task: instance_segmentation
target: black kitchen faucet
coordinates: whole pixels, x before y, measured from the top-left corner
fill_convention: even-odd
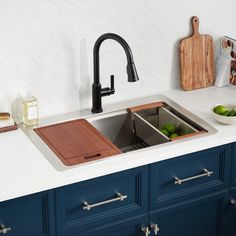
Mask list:
[[[94,81],[92,87],[92,113],[99,113],[103,111],[102,107],[102,103],[101,99],[103,96],[107,96],[115,93],[114,84],[114,75],[111,75],[111,88],[107,87],[103,88],[102,87],[100,83],[99,64],[99,50],[101,45],[104,40],[108,39],[112,39],[120,43],[124,50],[126,54],[127,60],[127,66],[128,82],[134,82],[138,80],[139,80],[135,65],[133,60],[133,56],[130,48],[126,41],[123,38],[116,34],[111,33],[108,33],[101,35],[97,40],[94,46],[93,54],[94,70]]]

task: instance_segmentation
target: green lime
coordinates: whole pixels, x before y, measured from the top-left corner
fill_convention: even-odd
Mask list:
[[[172,134],[176,132],[176,126],[172,124],[166,124],[160,129],[164,129],[170,134]]]
[[[168,138],[169,136],[169,135],[168,131],[164,129],[160,129],[160,132],[167,136]]]
[[[222,115],[224,112],[228,110],[225,106],[221,105],[216,106],[214,109],[213,109],[216,114]]]
[[[172,133],[171,135],[170,133],[170,138],[175,138],[179,136],[177,133]]]
[[[231,110],[229,114],[226,116],[236,116],[236,111],[235,110]]]
[[[230,114],[231,110],[227,110],[221,115],[226,116],[228,116]]]
[[[178,134],[180,136],[190,134],[194,132],[195,131],[189,130],[185,130],[183,131],[179,131]]]

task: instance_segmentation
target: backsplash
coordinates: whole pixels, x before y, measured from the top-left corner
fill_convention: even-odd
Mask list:
[[[224,34],[236,38],[235,25],[233,18],[233,0],[220,1],[222,0],[211,1],[179,0],[168,0],[164,1],[148,0],[68,0],[2,0],[0,4],[0,76],[1,80],[0,93],[0,111],[10,111],[11,104],[19,95],[26,96],[29,91],[38,98],[40,117],[53,115],[91,107],[91,86],[93,79],[93,46],[97,38],[103,33],[112,32],[121,35],[129,44],[133,54],[140,80],[136,83],[128,83],[126,72],[126,58],[123,50],[117,42],[108,39],[102,46],[100,52],[101,81],[104,86],[108,86],[110,74],[114,74],[116,91],[115,95],[103,99],[103,104],[113,103],[160,93],[171,88],[179,88],[179,69],[178,40],[189,33],[188,23],[193,15],[198,15],[200,19],[200,33],[208,32],[216,40]]]

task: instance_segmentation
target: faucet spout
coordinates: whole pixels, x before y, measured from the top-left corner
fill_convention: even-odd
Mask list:
[[[101,97],[103,96],[107,96],[115,93],[114,84],[114,77],[112,74],[111,79],[111,88],[107,87],[103,89],[100,83],[100,72],[99,53],[100,47],[103,41],[107,39],[112,39],[118,42],[123,48],[125,52],[127,60],[127,66],[128,82],[134,82],[138,80],[139,80],[136,68],[134,63],[133,58],[132,52],[128,44],[123,38],[116,34],[111,33],[107,33],[100,36],[95,43],[93,52],[94,66],[94,82],[92,86],[92,104],[92,113],[98,113],[102,112]]]

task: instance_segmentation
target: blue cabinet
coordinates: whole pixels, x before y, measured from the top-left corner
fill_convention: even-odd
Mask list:
[[[232,144],[231,167],[231,179],[230,184],[231,182],[229,196],[227,199],[227,204],[225,208],[226,217],[225,224],[225,235],[223,236],[235,236],[236,234],[236,143],[234,143]]]
[[[145,214],[147,210],[148,178],[148,166],[137,168],[98,178],[71,185],[61,188],[55,190],[57,226],[57,234],[61,236],[84,232],[91,229],[91,224],[93,229],[97,228],[105,224],[118,221],[143,214]]]
[[[226,201],[225,212],[225,232],[224,236],[235,236],[236,234],[236,188],[232,188],[234,189],[231,189],[229,196]]]
[[[232,187],[236,187],[236,144],[235,142],[232,146],[232,156],[231,171],[231,185]]]
[[[151,165],[151,190],[150,199],[151,209],[156,209],[166,204],[170,204],[199,196],[211,192],[225,189],[229,187],[230,176],[229,174],[231,154],[231,145],[224,145],[219,147],[214,148],[186,155],[176,158],[164,161]]]
[[[231,185],[229,197],[228,197],[227,201],[226,210],[225,208],[226,214],[226,218],[225,235],[228,236],[235,236],[236,234],[236,144],[235,142],[232,146],[232,152],[231,171]]]
[[[25,197],[0,203],[0,234],[6,233],[10,236],[129,236],[152,236],[156,235],[165,236],[179,235],[184,236],[236,236],[236,144],[229,144],[152,164],[66,186]]]
[[[141,217],[132,218],[127,220],[115,222],[114,222],[110,224],[100,226],[102,227],[95,228],[91,227],[87,232],[72,234],[68,234],[68,236],[117,236],[145,236],[144,232],[142,230],[143,225],[146,225],[146,216],[139,216]]]
[[[53,225],[54,227],[53,218],[52,197],[51,192],[49,191],[21,198],[0,203],[0,234],[5,234],[11,236],[53,236],[54,232]]]
[[[224,216],[224,200],[227,194],[225,191],[221,193],[211,194],[201,197],[199,197],[193,200],[192,199],[184,202],[180,202],[172,206],[168,205],[165,207],[157,211],[150,214],[150,221],[149,219],[151,225],[157,225],[159,229],[158,235],[163,236],[170,236],[174,235],[187,236],[225,236],[223,232],[223,224],[222,224]]]

